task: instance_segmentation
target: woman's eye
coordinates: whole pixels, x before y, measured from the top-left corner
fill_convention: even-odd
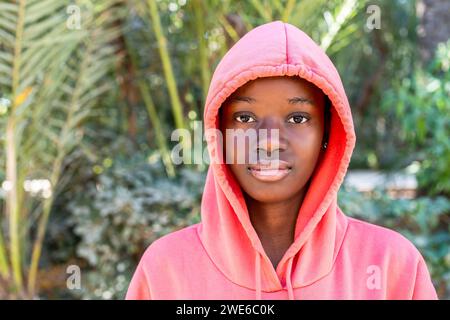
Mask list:
[[[235,118],[238,122],[244,123],[248,123],[255,122],[255,119],[253,118],[249,115],[240,115]]]
[[[293,116],[288,119],[289,124],[290,123],[300,124],[305,122],[309,120],[305,117],[301,115],[295,115]]]

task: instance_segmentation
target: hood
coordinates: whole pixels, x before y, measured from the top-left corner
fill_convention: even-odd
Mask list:
[[[310,37],[293,25],[276,21],[256,27],[244,36],[227,52],[218,65],[211,80],[204,111],[204,133],[219,129],[218,110],[227,97],[244,84],[259,77],[284,76],[298,76],[314,84],[326,94],[331,102],[331,118],[327,150],[319,159],[297,217],[294,241],[286,252],[275,270],[261,243],[256,231],[252,225],[241,188],[226,164],[211,160],[222,153],[221,145],[215,135],[206,136],[211,163],[208,170],[201,206],[201,222],[198,229],[200,239],[206,251],[217,268],[231,281],[238,285],[255,291],[257,300],[261,298],[262,292],[272,292],[286,289],[290,299],[299,299],[294,294],[294,289],[309,285],[327,275],[331,270],[344,237],[347,226],[347,220],[337,205],[337,193],[347,170],[356,140],[350,107],[338,72],[326,54]]]

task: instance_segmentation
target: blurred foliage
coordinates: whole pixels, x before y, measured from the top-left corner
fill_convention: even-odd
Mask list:
[[[426,69],[417,68],[412,76],[393,83],[391,89],[387,91],[381,105],[384,115],[391,118],[398,126],[394,129],[398,132],[397,136],[403,143],[402,153],[409,155],[406,159],[414,162],[414,170],[417,175],[420,186],[430,194],[450,194],[450,167],[449,163],[450,155],[450,104],[449,100],[450,94],[450,40],[446,44],[442,43],[437,50],[435,58]]]
[[[200,217],[199,203],[204,183],[204,173],[184,169],[180,170],[178,178],[170,181],[164,173],[164,167],[158,154],[147,157],[139,153],[129,157],[117,157],[112,165],[83,185],[78,186],[75,194],[66,194],[68,219],[64,228],[50,235],[56,237],[69,233],[77,237],[76,256],[84,261],[82,290],[73,290],[73,297],[104,299],[114,298],[123,299],[131,277],[142,253],[142,249],[147,247],[154,240],[168,233],[199,221]],[[67,247],[58,247],[51,250],[52,259],[57,258],[58,253],[66,251]]]
[[[22,1],[0,1],[0,104],[1,132],[0,147],[4,152],[1,157],[2,173],[9,185],[0,217],[0,275],[5,284],[6,294],[0,290],[0,296],[21,297],[34,297],[39,265],[50,213],[55,198],[74,173],[69,169],[75,154],[86,149],[86,139],[85,122],[97,114],[103,95],[115,87],[115,81],[105,81],[121,58],[116,42],[121,32],[121,26],[117,24],[124,12],[123,2],[119,0],[102,0],[95,3],[80,0],[75,7],[71,1],[50,0],[45,2],[20,0]],[[46,188],[43,192],[29,192],[32,186]],[[79,14],[75,20],[73,14]]]

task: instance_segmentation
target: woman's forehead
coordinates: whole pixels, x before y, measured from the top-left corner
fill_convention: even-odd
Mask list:
[[[302,95],[310,96],[312,95],[323,94],[322,91],[313,84],[299,77],[280,76],[278,77],[265,77],[252,80],[248,82],[239,88],[229,97],[228,101],[242,101],[255,102],[259,96],[263,97],[266,96],[281,97],[285,96]]]
[[[222,107],[229,105],[242,105],[255,106],[267,103],[282,103],[285,105],[304,105],[308,104],[313,105],[321,104],[325,95],[321,90],[311,83],[299,77],[273,77],[259,78],[249,81],[234,92],[225,100]]]

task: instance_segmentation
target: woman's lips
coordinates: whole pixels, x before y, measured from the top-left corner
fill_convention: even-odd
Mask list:
[[[283,161],[279,159],[278,161],[260,162],[254,165],[250,165],[248,168],[248,172],[255,178],[261,181],[267,182],[271,182],[278,181],[282,179],[287,176],[292,169],[288,162]]]

